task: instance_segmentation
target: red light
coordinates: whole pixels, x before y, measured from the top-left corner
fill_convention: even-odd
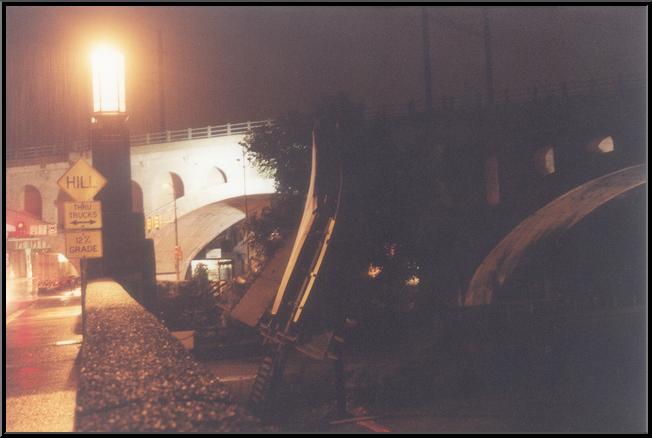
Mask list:
[[[22,220],[16,223],[16,225],[15,230],[9,234],[10,236],[17,237],[23,237],[27,234],[25,224]]]

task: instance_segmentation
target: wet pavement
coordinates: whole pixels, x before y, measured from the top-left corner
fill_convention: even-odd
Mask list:
[[[7,315],[5,331],[6,335],[5,381],[6,401],[6,428],[7,432],[30,431],[73,431],[77,380],[77,368],[76,361],[81,344],[80,323],[81,310],[79,294],[79,290],[63,292],[50,297],[41,297],[31,301],[22,301],[18,309]],[[12,309],[18,305],[12,301]]]

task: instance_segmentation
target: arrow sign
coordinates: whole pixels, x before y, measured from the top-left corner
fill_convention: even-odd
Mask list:
[[[89,201],[85,202],[64,202],[64,225],[66,229],[91,229],[102,228],[102,218],[101,201]]]
[[[105,186],[107,182],[103,175],[101,174],[83,159],[79,159],[57,182],[60,187],[76,201],[85,201],[90,200]]]
[[[80,224],[80,225],[84,224],[88,224],[91,225],[97,222],[97,221],[92,220],[86,221],[82,221],[74,220],[70,222],[71,224],[76,225]]]

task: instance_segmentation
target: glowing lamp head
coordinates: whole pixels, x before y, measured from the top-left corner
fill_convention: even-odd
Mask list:
[[[125,84],[125,67],[123,54],[111,47],[103,45],[95,48],[91,54],[93,86],[93,113],[121,113],[126,111]]]

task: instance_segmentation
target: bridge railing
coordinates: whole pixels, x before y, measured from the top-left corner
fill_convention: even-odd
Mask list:
[[[604,93],[612,93],[639,88],[645,84],[642,78],[634,75],[607,78],[596,80],[562,82],[555,84],[545,84],[533,86],[515,93],[508,89],[497,91],[493,104],[497,106],[535,102],[553,97],[561,99],[579,96]],[[463,96],[441,96],[433,100],[433,109],[435,113],[440,112],[485,109],[489,106],[487,96],[482,93],[476,93]],[[414,100],[406,104],[396,104],[364,109],[364,118],[369,119],[395,119],[424,113],[426,109],[423,100]]]
[[[646,82],[639,76],[632,75],[596,80],[564,82],[531,87],[514,95],[510,90],[496,91],[495,106],[534,102],[552,97],[564,98],[602,93],[614,93],[644,87]],[[251,129],[273,125],[273,119],[264,120],[182,129],[132,135],[130,139],[132,145],[137,146],[215,137],[246,134]],[[7,160],[27,159],[68,153],[74,151],[89,150],[88,141],[76,141],[71,144],[61,145],[52,145],[7,149],[4,154]],[[423,101],[415,100],[407,104],[398,104],[363,109],[365,119],[398,119],[426,112]],[[481,93],[460,97],[444,96],[433,102],[433,110],[439,112],[481,109],[488,107],[487,97]]]
[[[132,146],[136,146],[150,144],[156,144],[170,142],[235,135],[244,135],[252,129],[272,125],[272,119],[266,119],[268,120],[252,121],[237,123],[229,123],[222,125],[207,126],[198,128],[190,128],[178,130],[170,130],[152,133],[133,135],[130,139]]]
[[[76,141],[68,144],[62,144],[48,145],[34,146],[26,148],[8,149],[5,152],[5,156],[7,160],[12,160],[36,158],[40,158],[46,156],[50,156],[65,155],[71,152],[89,150],[88,143],[83,141]]]

